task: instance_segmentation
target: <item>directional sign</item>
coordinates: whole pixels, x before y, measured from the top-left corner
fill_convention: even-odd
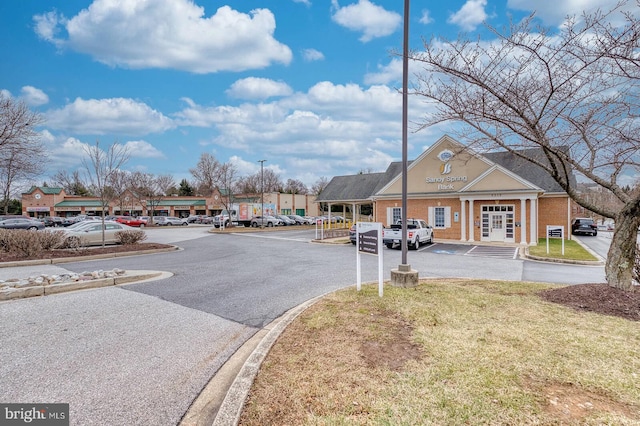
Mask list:
[[[378,251],[380,234],[377,224],[373,223],[362,222],[357,224],[357,243],[359,252],[369,254],[378,255]]]

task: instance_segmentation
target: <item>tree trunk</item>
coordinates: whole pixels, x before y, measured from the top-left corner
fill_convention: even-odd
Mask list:
[[[633,287],[633,277],[636,255],[638,228],[640,225],[640,217],[638,205],[623,208],[615,221],[615,229],[608,254],[605,266],[606,279],[610,286],[630,291]]]

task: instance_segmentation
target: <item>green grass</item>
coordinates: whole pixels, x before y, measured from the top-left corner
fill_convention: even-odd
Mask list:
[[[562,253],[562,240],[558,238],[553,238],[549,239],[549,253],[547,253],[547,238],[540,238],[538,242],[538,246],[529,247],[529,254],[534,256],[568,260],[587,261],[597,261],[598,259],[576,242],[572,240],[564,240],[564,256]]]
[[[423,281],[416,289],[385,288],[384,298],[377,297],[377,286],[364,286],[361,292],[349,289],[329,295],[299,316],[287,329],[273,347],[253,385],[240,425],[285,424],[298,425],[640,425],[640,323],[572,309],[543,301],[536,293],[552,285],[533,283],[472,280]],[[388,361],[397,360],[406,354],[412,354],[394,367]]]

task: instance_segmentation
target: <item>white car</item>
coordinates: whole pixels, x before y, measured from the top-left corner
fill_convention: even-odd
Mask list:
[[[158,216],[154,218],[154,224],[158,226],[187,226],[188,224],[187,219],[181,219],[177,217],[167,216]]]
[[[87,221],[72,227],[68,227],[61,231],[65,234],[64,242],[66,247],[78,247],[102,244],[102,221]],[[105,244],[117,244],[118,240],[116,236],[117,231],[136,230],[138,229],[113,221],[104,221],[104,240]]]

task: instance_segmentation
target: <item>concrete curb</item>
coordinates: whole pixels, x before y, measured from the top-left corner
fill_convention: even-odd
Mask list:
[[[245,401],[255,378],[262,363],[273,345],[281,334],[292,321],[309,307],[327,295],[322,295],[305,302],[290,310],[264,328],[251,339],[227,362],[237,366],[239,360],[232,360],[237,356],[246,359],[238,371],[224,371],[225,375],[229,375],[235,377],[215,414],[213,422],[206,423],[215,426],[237,425],[243,410]],[[197,423],[187,423],[187,416],[191,417],[188,412],[185,420],[180,426],[194,425]],[[212,380],[206,388],[221,384]],[[203,395],[207,394],[206,389]]]
[[[131,256],[153,254],[180,250],[179,246],[173,246],[168,248],[133,251],[129,252],[113,253],[90,255],[72,257],[43,259],[19,261],[4,262],[0,262],[0,268],[27,266],[31,266],[66,263],[89,260],[102,259]]]
[[[108,278],[60,283],[59,284],[43,285],[18,288],[12,288],[0,291],[0,301],[5,301],[40,296],[44,296],[66,292],[96,288],[121,285],[166,278],[173,275],[167,272],[153,271],[127,271],[124,275]]]

